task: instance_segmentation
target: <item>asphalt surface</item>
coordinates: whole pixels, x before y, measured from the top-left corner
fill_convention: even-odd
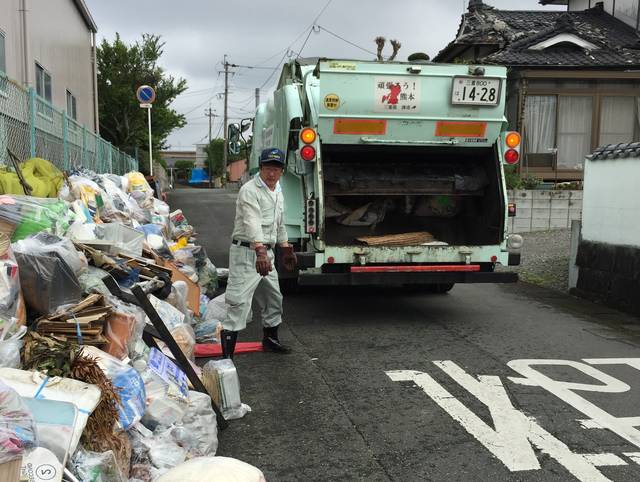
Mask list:
[[[287,356],[263,353],[236,355],[243,400],[253,411],[219,434],[219,455],[236,457],[262,469],[268,481],[364,480],[369,481],[467,481],[488,480],[523,481],[598,480],[637,481],[640,474],[640,438],[633,427],[640,421],[623,418],[640,416],[640,371],[627,364],[640,360],[640,322],[636,318],[554,291],[524,283],[512,285],[457,285],[448,295],[428,295],[395,289],[311,289],[285,296],[285,321],[280,335],[295,351]],[[175,190],[169,198],[173,209],[181,208],[200,234],[199,239],[216,265],[225,266],[234,208],[234,194],[221,190]],[[542,386],[517,384],[507,377],[522,377],[507,362],[529,358],[552,365],[535,368],[552,380],[585,384],[570,392],[559,392],[560,384]],[[420,381],[393,381],[388,371],[424,372]],[[260,340],[260,324],[255,320],[241,336],[241,341]],[[595,413],[600,424],[611,423],[611,428],[585,428],[578,422]],[[617,364],[595,365],[581,360],[615,358]],[[588,370],[615,377],[599,381],[584,372]],[[499,378],[477,378],[483,374]],[[450,367],[465,370],[461,375]],[[409,377],[405,372],[395,378]]]

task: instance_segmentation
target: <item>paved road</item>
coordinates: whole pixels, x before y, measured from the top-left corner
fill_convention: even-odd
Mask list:
[[[640,430],[640,390],[640,322],[632,317],[552,291],[521,283],[517,285],[458,285],[447,295],[410,294],[400,290],[321,289],[285,297],[286,324],[281,336],[295,348],[292,355],[254,354],[235,357],[241,379],[243,399],[254,411],[220,434],[219,455],[234,456],[262,468],[269,481],[363,480],[370,481],[456,481],[501,480],[516,481],[595,480],[634,481],[640,479]],[[172,194],[172,206],[181,208],[202,235],[200,239],[217,265],[224,265],[226,246],[233,212],[233,195],[220,191],[184,191]],[[244,340],[259,340],[260,325],[254,322],[240,337]]]

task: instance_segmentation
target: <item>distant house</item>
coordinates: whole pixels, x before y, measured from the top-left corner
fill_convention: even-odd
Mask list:
[[[196,158],[196,150],[189,151],[181,150],[167,150],[160,153],[161,157],[165,162],[168,168],[174,167],[176,161],[192,161],[195,166]]]
[[[507,96],[507,117],[510,128],[522,132],[524,139],[524,156],[520,169],[548,180],[570,181],[582,179],[584,157],[599,146],[640,140],[640,42],[638,34],[638,1],[607,2],[544,0],[539,3],[568,5],[568,11],[514,11],[498,10],[478,0],[471,0],[460,24],[456,37],[433,60],[437,62],[458,62],[478,64],[500,64],[508,67]],[[635,6],[635,18],[633,8],[628,8],[632,2]]]
[[[83,0],[1,0],[0,5],[0,71],[7,76],[22,83],[25,87],[33,87],[39,96],[60,110],[66,111],[68,116],[97,133],[99,129],[97,108],[96,53],[96,38],[97,27]]]
[[[241,180],[243,176],[247,171],[247,163],[246,159],[238,159],[230,162],[227,167],[228,179],[231,182],[237,182]]]

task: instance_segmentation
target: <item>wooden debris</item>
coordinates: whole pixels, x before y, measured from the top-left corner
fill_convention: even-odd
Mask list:
[[[434,238],[432,234],[428,232],[412,232],[407,233],[377,236],[366,236],[357,238],[358,241],[368,246],[405,246],[420,245],[434,241]]]

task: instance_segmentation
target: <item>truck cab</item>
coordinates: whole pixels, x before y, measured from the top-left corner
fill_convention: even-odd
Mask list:
[[[287,154],[287,164],[281,183],[285,200],[285,221],[290,241],[295,245],[299,261],[297,272],[280,272],[281,276],[296,278],[301,285],[338,285],[409,284],[431,285],[443,291],[460,282],[516,282],[516,273],[495,271],[496,266],[519,263],[522,237],[506,233],[509,211],[503,166],[519,162],[520,134],[508,131],[505,115],[506,68],[502,67],[403,62],[385,62],[327,59],[296,59],[285,65],[273,96],[258,107],[253,121],[249,173],[257,173],[260,151],[275,146]]]

